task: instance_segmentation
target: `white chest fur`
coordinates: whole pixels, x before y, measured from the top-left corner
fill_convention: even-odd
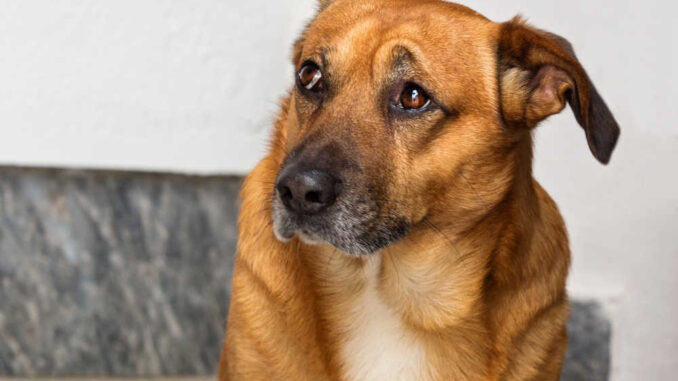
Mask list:
[[[408,332],[397,315],[384,303],[379,295],[377,285],[381,263],[381,255],[375,255],[366,260],[364,269],[367,282],[361,296],[357,298],[351,312],[347,335],[341,351],[342,362],[345,366],[347,380],[364,381],[403,380],[411,381],[430,379],[430,370],[427,365],[425,350],[422,345],[412,333]]]

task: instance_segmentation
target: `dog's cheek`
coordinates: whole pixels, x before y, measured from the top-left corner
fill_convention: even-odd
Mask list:
[[[272,221],[273,219],[273,230],[274,234],[279,241],[284,242],[288,242],[293,236],[296,229],[293,222],[287,212],[285,211],[283,206],[276,200],[273,204]]]
[[[286,133],[284,137],[287,147],[293,147],[297,145],[300,140],[301,136],[302,124],[300,116],[300,110],[299,101],[297,100],[295,95],[292,95],[290,109],[293,111],[288,113],[287,121],[286,126]]]

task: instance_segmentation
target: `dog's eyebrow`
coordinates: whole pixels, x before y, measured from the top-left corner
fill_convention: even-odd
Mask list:
[[[318,52],[321,62],[322,68],[326,70],[327,70],[329,66],[329,62],[327,58],[327,54],[329,51],[329,49],[323,48]]]
[[[325,70],[329,65],[329,60],[326,58],[331,51],[331,49],[323,47],[324,48],[317,48],[302,56],[304,58],[299,60],[300,63],[304,62],[307,60],[312,60],[319,64]]]
[[[416,57],[407,47],[400,45],[393,46],[391,53],[391,65],[390,75],[394,77],[393,79],[410,75],[418,71],[418,61]]]
[[[311,52],[311,57],[314,57],[318,59],[320,64],[322,68],[327,68],[329,65],[329,61],[327,57],[331,53],[331,49],[326,47],[319,47],[315,49],[314,49],[312,53]]]
[[[411,68],[416,60],[412,53],[405,47],[401,45],[398,45],[393,48],[392,53],[392,68],[396,71]]]
[[[391,69],[386,81],[393,83],[400,81],[404,78],[411,80],[413,75],[419,78],[417,81],[419,81],[426,77],[426,72],[420,63],[421,62],[413,52],[405,46],[398,44],[393,47],[391,51]],[[426,91],[431,98],[436,102],[438,107],[447,115],[452,115],[456,113],[453,109],[443,104],[438,97],[434,89],[426,86],[426,83],[420,83],[418,84],[424,86]]]

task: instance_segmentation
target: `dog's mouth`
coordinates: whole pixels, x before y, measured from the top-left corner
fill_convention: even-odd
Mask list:
[[[310,245],[319,245],[328,244],[350,255],[358,256],[371,254],[393,243],[402,238],[409,232],[410,226],[406,219],[394,216],[389,213],[384,215],[380,209],[377,202],[340,200],[336,204],[320,213],[311,215],[301,215],[290,210],[284,205],[277,190],[273,202],[273,228],[275,235],[280,241],[287,242],[296,235],[303,243]]]
[[[347,154],[347,150],[334,143],[322,143],[310,144],[303,143],[290,152],[280,166],[273,190],[272,213],[274,233],[279,240],[288,241],[296,235],[302,242],[311,245],[330,245],[350,255],[365,255],[373,253],[402,238],[409,232],[410,226],[407,218],[401,217],[404,203],[396,203],[388,201],[383,189],[383,169],[374,174],[357,162],[356,154]],[[371,181],[375,176],[379,176],[379,180]]]
[[[301,241],[307,244],[313,245],[317,245],[327,243],[324,239],[312,232],[305,228],[300,228],[296,233]]]

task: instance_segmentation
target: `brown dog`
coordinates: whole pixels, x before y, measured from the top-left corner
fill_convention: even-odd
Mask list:
[[[567,299],[565,283],[570,261],[565,227],[554,202],[532,177],[532,129],[543,119],[562,110],[569,103],[595,157],[606,164],[618,138],[619,128],[565,39],[528,26],[518,18],[499,25],[462,6],[435,0],[321,0],[320,11],[295,45],[293,57],[297,84],[282,104],[269,153],[249,175],[243,187],[238,250],[226,339],[220,365],[220,380],[558,380],[566,346]]]

